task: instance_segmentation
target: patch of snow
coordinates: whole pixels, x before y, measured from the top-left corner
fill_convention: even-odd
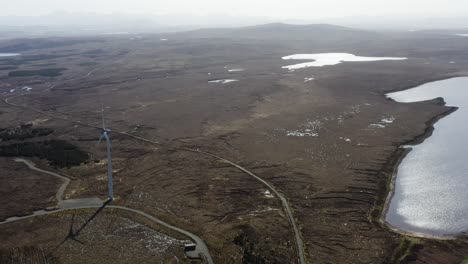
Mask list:
[[[240,68],[235,68],[233,69],[229,69],[228,72],[242,72],[245,70]]]
[[[308,136],[315,137],[319,135],[316,133],[307,132],[293,131],[287,131],[287,136],[303,137]]]
[[[210,83],[219,83],[224,84],[232,82],[235,82],[239,80],[236,79],[222,79],[218,80],[212,80],[207,82]]]
[[[270,207],[266,207],[266,208],[262,210],[260,209],[261,210],[256,210],[252,211],[249,215],[254,216],[258,214],[259,213],[274,211],[278,211],[279,209],[272,208]]]
[[[406,60],[406,57],[366,57],[358,56],[348,53],[320,53],[318,54],[298,54],[282,57],[283,60],[313,60],[315,61],[283,66],[282,68],[290,70],[312,67],[320,67],[334,65],[344,62],[367,62],[372,61],[395,60]]]
[[[351,139],[343,137],[340,137],[338,138],[347,142],[351,142]]]
[[[165,38],[161,38],[160,41],[167,41],[169,40]]]
[[[151,196],[147,193],[141,192],[138,194],[137,193],[137,197],[140,199],[146,199]]]
[[[370,104],[366,104],[366,103],[361,105],[359,104],[350,106],[349,108],[348,106],[348,110],[341,112],[336,118],[332,118],[332,120],[337,120],[338,124],[342,124],[345,120],[351,118],[356,115],[362,112],[361,108],[363,107],[361,106],[370,106]]]
[[[370,124],[369,127],[372,128],[385,128],[386,126],[382,124]]]
[[[374,124],[371,124],[367,127],[372,128],[384,128],[391,124],[395,121],[395,118],[392,116],[388,117],[383,117],[379,122]]]
[[[313,132],[312,133],[310,129],[307,129],[302,132],[300,131],[287,131],[286,135],[288,136],[303,137],[307,136],[312,137],[317,137],[318,135],[318,133]],[[308,130],[310,131],[305,131]]]
[[[15,92],[15,89],[10,89],[10,93]]]
[[[306,78],[308,77],[304,78],[304,82],[308,82],[313,80],[316,78],[312,77]]]
[[[451,61],[448,63],[453,64],[455,63],[455,61]]]
[[[390,124],[394,122],[395,120],[396,119],[392,116],[393,117],[382,118],[380,122],[381,123],[386,124]]]
[[[22,90],[31,91],[33,88],[27,86],[23,86],[25,87],[21,88]]]
[[[273,196],[269,190],[265,190],[267,191],[263,192],[264,196],[268,198],[273,198],[274,196],[274,194]]]
[[[319,136],[318,131],[322,126],[324,124],[319,120],[315,120],[313,121],[309,121],[302,125],[300,126],[303,128],[296,130],[286,130],[286,136],[305,137],[315,137]]]
[[[455,35],[464,37],[468,37],[468,34],[464,33],[459,33],[461,34],[455,34]]]
[[[313,120],[315,121],[310,121],[305,124],[305,127],[309,128],[315,131],[316,131],[322,127],[323,123],[319,120]]]

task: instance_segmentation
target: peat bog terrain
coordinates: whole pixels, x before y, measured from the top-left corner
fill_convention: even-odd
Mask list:
[[[467,239],[440,240],[414,237],[392,231],[380,220],[395,168],[404,153],[400,146],[428,136],[436,119],[453,110],[440,99],[408,104],[398,103],[385,97],[385,93],[411,88],[430,81],[468,75],[468,39],[444,31],[392,32],[373,32],[327,25],[294,26],[280,23],[236,29],[205,29],[188,32],[160,34],[136,34],[75,38],[48,38],[1,40],[0,53],[20,53],[16,56],[0,57],[0,182],[0,195],[4,202],[0,208],[0,221],[55,206],[60,180],[29,169],[13,158],[23,157],[33,161],[38,167],[64,175],[72,179],[64,194],[65,199],[97,197],[105,200],[107,191],[105,147],[97,144],[100,134],[102,104],[107,127],[111,129],[115,204],[140,210],[201,237],[209,249],[215,263],[300,263],[297,233],[303,246],[304,263],[461,263],[468,254]],[[18,258],[45,259],[52,263],[193,263],[183,255],[183,244],[188,238],[128,212],[105,210],[80,233],[79,242],[66,239],[70,226],[82,224],[94,211],[84,209],[66,211],[0,225],[0,260],[10,261]],[[331,65],[290,70],[281,67],[294,63],[281,58],[290,54],[349,53],[359,56],[408,58],[404,60],[352,61]],[[287,208],[274,190],[286,199]],[[298,227],[295,234],[292,223]]]

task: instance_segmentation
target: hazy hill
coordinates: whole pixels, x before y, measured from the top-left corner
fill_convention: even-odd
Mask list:
[[[190,38],[241,38],[258,39],[295,40],[313,40],[317,42],[321,42],[321,40],[332,41],[346,39],[361,39],[375,36],[376,33],[368,31],[326,24],[295,25],[280,23],[272,23],[263,25],[234,28],[214,28],[202,29],[186,32],[174,33],[175,35]]]

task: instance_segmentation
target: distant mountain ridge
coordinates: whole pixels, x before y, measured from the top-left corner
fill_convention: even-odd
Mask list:
[[[375,33],[363,30],[328,24],[319,24],[297,25],[282,23],[270,23],[260,25],[232,28],[207,28],[184,32],[174,33],[177,35],[181,35],[186,37],[209,38],[229,37],[236,38],[273,39],[317,39],[325,36],[328,38],[336,36],[343,37],[350,37],[359,35],[364,36],[374,35]]]

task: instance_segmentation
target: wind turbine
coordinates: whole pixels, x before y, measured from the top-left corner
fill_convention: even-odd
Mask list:
[[[101,111],[102,115],[102,133],[98,143],[99,144],[102,140],[104,138],[106,139],[107,147],[107,158],[108,166],[107,170],[108,178],[108,193],[109,201],[113,201],[113,191],[112,170],[111,149],[111,144],[110,140],[109,135],[110,130],[105,127],[104,114],[104,109],[103,106]]]

